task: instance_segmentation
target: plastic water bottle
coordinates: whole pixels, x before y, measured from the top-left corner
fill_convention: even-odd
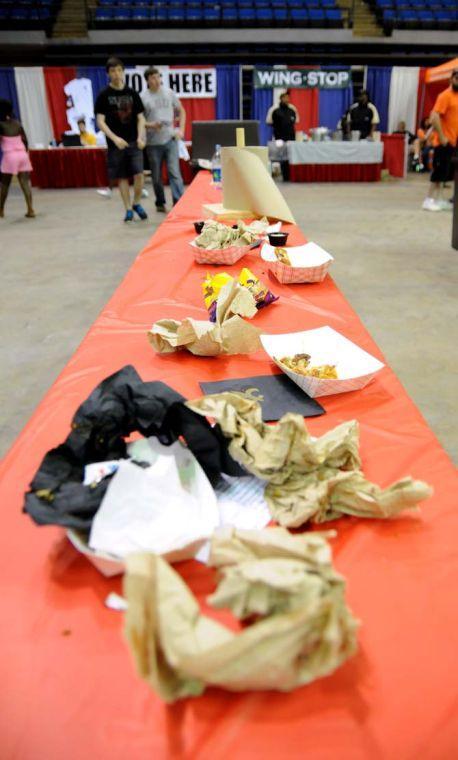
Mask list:
[[[221,159],[221,146],[217,144],[215,147],[215,151],[212,158],[211,163],[211,167],[213,184],[220,186],[222,182]]]

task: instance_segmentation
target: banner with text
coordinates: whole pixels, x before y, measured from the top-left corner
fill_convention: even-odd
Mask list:
[[[216,68],[175,68],[159,65],[155,67],[160,71],[163,86],[171,89],[180,98],[216,98],[217,90]],[[144,78],[144,72],[147,66],[138,66],[134,68],[126,68],[125,74],[126,80],[126,84],[139,93],[147,89],[147,84]]]
[[[277,88],[292,89],[343,89],[351,86],[352,82],[351,70],[334,70],[300,69],[254,68],[253,73],[253,84],[255,89],[273,89]]]

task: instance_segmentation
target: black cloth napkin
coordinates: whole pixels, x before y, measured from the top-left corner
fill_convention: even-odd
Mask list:
[[[305,417],[319,416],[325,413],[325,409],[316,401],[310,397],[294,383],[284,373],[280,374],[231,379],[212,382],[199,382],[200,386],[204,394],[213,394],[231,391],[245,391],[255,388],[257,392],[254,396],[263,396],[261,403],[264,422],[279,420],[285,414],[289,412],[298,413]]]

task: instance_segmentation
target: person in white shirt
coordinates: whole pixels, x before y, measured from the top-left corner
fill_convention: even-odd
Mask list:
[[[144,76],[149,88],[140,94],[145,112],[145,118],[147,142],[146,149],[152,175],[152,180],[156,198],[156,211],[166,212],[166,204],[164,189],[161,175],[163,162],[166,162],[173,202],[174,206],[183,194],[184,188],[180,170],[177,139],[183,139],[186,120],[186,113],[176,94],[171,90],[162,86],[160,71],[152,66],[144,71]],[[175,118],[179,118],[179,128],[175,128]]]

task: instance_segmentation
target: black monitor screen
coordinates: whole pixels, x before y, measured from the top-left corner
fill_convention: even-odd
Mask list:
[[[245,144],[248,146],[257,146],[260,144],[259,137],[259,121],[255,120],[240,121],[236,120],[221,120],[217,121],[194,121],[192,124],[192,156],[193,160],[204,159],[211,160],[214,153],[216,144],[223,146],[236,146],[236,127],[243,127],[245,130]]]

